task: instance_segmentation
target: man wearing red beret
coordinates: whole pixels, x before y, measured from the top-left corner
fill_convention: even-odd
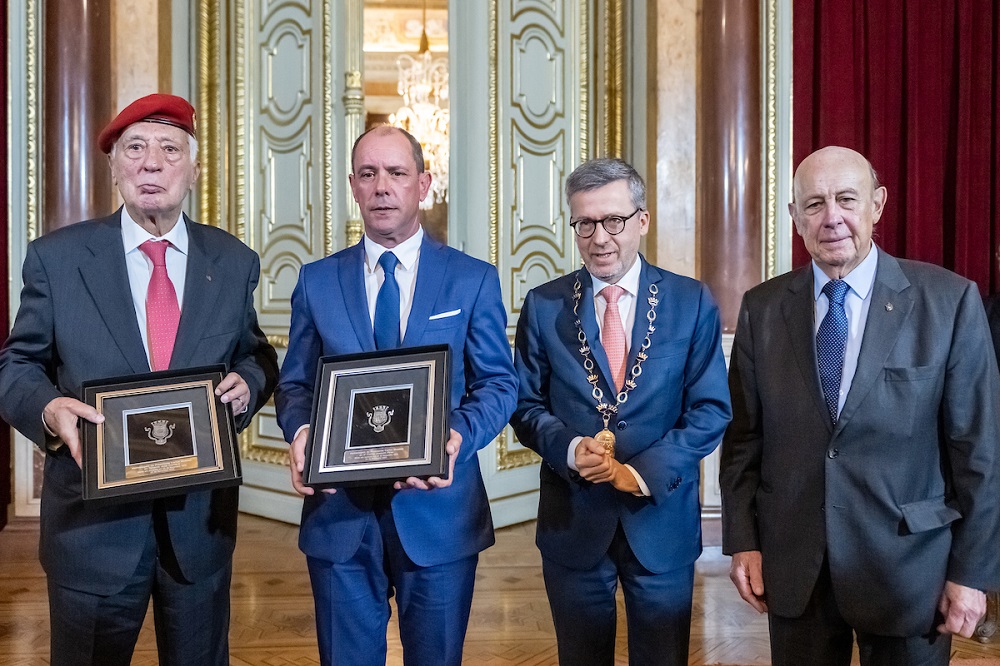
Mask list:
[[[236,238],[217,228],[195,223],[182,213],[182,203],[199,175],[194,108],[183,98],[156,93],[131,103],[101,133],[97,143],[106,154],[124,206],[110,216],[62,228],[29,244],[23,268],[24,286],[14,327],[0,355],[0,415],[46,452],[41,514],[40,559],[48,577],[52,665],[128,665],[151,597],[161,665],[228,665],[229,589],[237,517],[238,487],[197,491],[177,496],[109,505],[82,501],[80,421],[101,422],[104,417],[81,400],[83,381],[222,363],[229,369],[216,392],[231,408],[241,430],[271,396],[277,377],[276,355],[258,325],[252,297],[259,277],[259,257]]]

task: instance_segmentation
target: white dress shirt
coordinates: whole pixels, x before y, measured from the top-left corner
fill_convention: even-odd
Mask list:
[[[400,299],[400,340],[404,339],[408,317],[412,307],[420,250],[424,233],[422,227],[418,227],[417,233],[392,248],[385,248],[364,235],[365,264],[365,286],[369,315],[373,325],[378,292],[385,278],[383,269],[378,263],[380,256],[387,251],[392,251],[399,261],[395,271],[395,277],[399,287]]]
[[[626,345],[626,358],[629,351],[636,313],[636,306],[642,263],[637,256],[633,264],[616,284],[623,288],[624,292],[619,298],[617,303],[625,335]],[[604,296],[599,293],[609,284],[592,275],[595,313],[600,332],[603,337],[603,319],[608,304]],[[568,467],[575,471],[579,471],[575,462],[576,447],[583,438],[579,436],[572,439],[569,445],[567,456]],[[634,476],[639,486],[641,494],[645,496],[651,495],[647,485],[635,469],[626,463],[624,465]],[[610,403],[614,403],[617,399],[614,395],[604,397]]]
[[[121,228],[124,247],[126,265],[134,308],[147,358],[149,359],[149,346],[146,316],[146,299],[153,268],[152,260],[138,247],[148,240],[165,240],[171,242],[165,254],[165,259],[168,276],[174,287],[177,296],[179,311],[183,306],[183,298],[186,279],[186,270],[189,242],[188,232],[182,213],[175,225],[162,237],[155,237],[143,228],[131,218],[126,208],[122,207]]]
[[[838,418],[850,390],[857,367],[859,355],[871,302],[871,294],[877,267],[877,246],[872,242],[871,250],[862,262],[843,278],[849,287],[844,302],[845,310],[849,325],[839,394],[837,412]],[[815,308],[814,321],[814,333],[818,332],[819,327],[829,310],[829,298],[821,291],[830,278],[813,262]],[[815,347],[815,335],[812,341]]]

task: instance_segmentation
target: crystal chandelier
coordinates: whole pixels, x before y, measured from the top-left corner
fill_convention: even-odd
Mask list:
[[[419,205],[426,210],[435,204],[448,201],[448,174],[450,147],[449,139],[448,68],[447,57],[433,58],[430,52],[426,29],[426,0],[423,9],[423,28],[417,58],[405,53],[396,60],[399,71],[398,93],[403,97],[404,105],[394,114],[390,114],[389,121],[392,125],[403,128],[419,140],[423,148],[426,170],[432,174],[431,194]]]

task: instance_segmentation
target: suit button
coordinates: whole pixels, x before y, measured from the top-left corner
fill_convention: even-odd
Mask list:
[[[628,424],[625,420],[621,420],[617,422],[617,429],[619,430],[623,430],[627,428]]]
[[[839,455],[839,450],[835,448],[828,450],[828,458],[833,459],[837,458]]]

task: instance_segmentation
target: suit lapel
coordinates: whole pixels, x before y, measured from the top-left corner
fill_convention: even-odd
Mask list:
[[[448,261],[447,253],[444,246],[431,238],[425,232],[421,246],[418,269],[410,313],[407,321],[406,332],[402,342],[403,346],[414,346],[419,344],[429,318],[436,303],[438,295],[444,283]]]
[[[218,249],[210,246],[207,242],[204,228],[194,223],[185,214],[183,221],[187,226],[189,240],[183,305],[176,339],[170,363],[170,369],[189,367],[205,327],[205,323],[211,319],[213,307],[220,294],[222,278],[216,274]]]
[[[821,411],[824,423],[832,429],[826,403],[822,393],[816,360],[814,323],[815,301],[813,297],[813,275],[810,263],[798,273],[789,285],[789,294],[783,301],[781,307],[786,324],[792,352],[802,377],[802,385],[812,398],[817,410]]]
[[[121,208],[117,213],[103,220],[97,226],[87,245],[92,256],[80,265],[81,276],[100,314],[121,352],[134,372],[139,373],[149,372],[149,367],[137,321],[124,256],[124,248],[121,232]]]
[[[578,273],[581,284],[581,297],[578,309],[578,313],[582,327],[586,335],[591,351],[592,356],[598,367],[605,381],[606,387],[610,395],[607,399],[614,403],[614,397],[615,393],[611,379],[612,374],[607,356],[600,339],[600,330],[597,322],[592,279],[589,273],[585,268],[581,268]]]
[[[837,433],[843,429],[860,406],[880,375],[890,352],[895,344],[913,307],[913,299],[905,290],[909,287],[909,283],[895,258],[880,251],[874,284],[872,290],[871,299],[856,370],[836,428]]]
[[[365,265],[364,238],[359,243],[349,249],[344,258],[339,264],[339,280],[348,315],[361,347],[365,351],[372,351],[376,350],[372,325],[368,309],[368,302],[364,283]]]

